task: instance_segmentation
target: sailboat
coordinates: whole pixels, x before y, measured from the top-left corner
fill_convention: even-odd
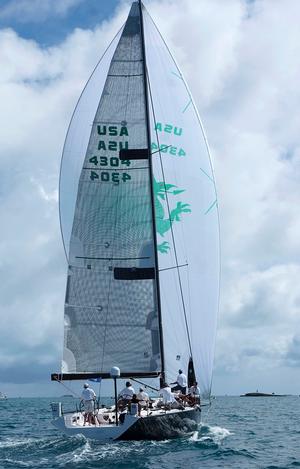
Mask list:
[[[113,379],[116,389],[121,379],[156,380],[158,390],[164,382],[173,383],[180,368],[186,373],[190,386],[196,379],[201,388],[201,403],[210,398],[219,291],[219,228],[216,189],[208,146],[201,122],[190,92],[178,67],[143,3],[139,0],[133,2],[127,20],[106,51],[91,76],[79,99],[70,123],[63,151],[60,176],[60,215],[62,234],[68,265],[64,315],[64,348],[61,372],[52,374],[52,380],[62,382],[66,380]],[[67,435],[81,434],[102,441],[170,438],[195,430],[201,419],[201,405],[184,405],[177,409],[161,406],[159,394],[150,409],[142,411],[140,415],[126,412],[121,419],[117,405],[96,410],[107,421],[99,425],[85,425],[81,410],[64,414],[60,403],[53,403],[53,424]]]
[[[0,400],[7,400],[7,397],[4,393],[0,392]]]

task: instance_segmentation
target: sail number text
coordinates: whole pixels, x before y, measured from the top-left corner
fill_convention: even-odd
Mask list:
[[[151,145],[152,152],[154,153],[158,152],[162,153],[166,153],[173,156],[177,156],[182,157],[186,156],[186,153],[179,145],[161,144],[158,147],[158,143],[153,142]],[[154,130],[157,132],[155,133],[161,132],[167,134],[171,134],[174,136],[181,137],[183,133],[183,129],[180,127],[173,124],[166,123],[156,122]],[[181,140],[177,140],[177,142],[179,141]]]
[[[99,156],[101,157],[95,156],[94,156],[89,159],[89,162],[94,164],[97,165],[99,164],[101,166],[107,166],[109,165],[113,167],[117,167],[121,164],[120,163],[129,167],[131,162],[128,160],[121,160],[117,157],[111,157],[109,158],[105,156]]]
[[[128,173],[124,173],[105,171],[95,171],[91,170],[90,177],[91,181],[98,180],[104,182],[112,182],[118,184],[120,181],[125,182],[131,179],[131,177]],[[121,165],[130,166],[131,162],[128,160],[121,160],[116,157],[111,157],[109,158],[105,156],[93,156],[88,161],[96,166],[100,165],[99,166],[104,168],[109,166],[115,168],[119,167]]]
[[[158,148],[158,146],[156,143],[152,142],[151,146],[152,152],[160,151],[162,153],[169,153],[170,155],[179,156],[181,157],[186,156],[186,152],[181,148],[179,148],[175,146],[165,144],[161,144]]]
[[[93,181],[98,179],[99,180],[103,182],[110,182],[110,181],[114,183],[119,184],[120,181],[125,182],[131,179],[130,175],[126,173],[113,172],[103,171],[98,172],[94,171],[91,171],[90,178]]]

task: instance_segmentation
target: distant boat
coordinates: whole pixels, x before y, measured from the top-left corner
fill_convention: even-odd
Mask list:
[[[240,397],[284,397],[288,395],[284,394],[275,394],[274,392],[272,393],[264,393],[256,391],[256,392],[245,393],[245,394],[240,395]]]
[[[7,397],[4,393],[0,392],[0,400],[7,400]]]

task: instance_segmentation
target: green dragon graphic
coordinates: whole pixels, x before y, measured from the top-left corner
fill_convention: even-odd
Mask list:
[[[175,208],[170,211],[168,216],[168,208],[167,203],[163,204],[163,201],[166,201],[166,194],[171,194],[175,196],[185,192],[185,190],[179,189],[174,185],[156,181],[154,177],[153,185],[155,200],[156,226],[157,233],[158,233],[163,237],[166,232],[171,229],[172,224],[176,221],[181,221],[181,213],[191,213],[190,204],[178,202]],[[169,242],[165,241],[157,246],[159,253],[165,254],[169,252],[170,248]]]

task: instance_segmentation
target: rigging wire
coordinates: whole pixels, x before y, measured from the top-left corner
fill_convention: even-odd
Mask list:
[[[98,407],[100,406],[101,398],[101,389],[102,379],[100,379],[98,393]]]
[[[80,399],[81,399],[81,396],[80,396],[74,391],[64,383],[62,382],[64,381],[57,379],[59,378],[55,378],[56,381],[63,386],[76,397]]]
[[[207,424],[208,422],[208,420],[212,406],[211,398],[209,398],[209,403],[205,404],[201,404],[201,408],[204,407],[208,407],[208,408],[205,413],[205,417],[204,417],[202,421],[203,425],[204,423],[204,419],[205,418]]]
[[[158,28],[149,14],[147,13],[150,20],[161,39],[167,50],[176,68],[179,73],[179,76],[182,81],[189,96],[197,118],[199,124],[201,129],[202,135],[203,136],[209,160],[211,171],[213,175],[213,181],[215,192],[216,198],[217,200],[217,194],[213,167],[212,163],[210,150],[206,134],[204,130],[203,124],[193,100],[191,93],[187,84],[184,79],[180,70],[170,50]],[[218,207],[218,203],[217,205],[218,232],[218,237],[219,253],[221,249],[220,226],[220,221]],[[218,296],[218,307],[219,309],[220,295],[220,283],[219,281]],[[211,374],[209,391],[211,391],[212,385],[212,374]],[[221,275],[221,263],[219,263],[219,279]],[[151,93],[150,82],[149,84],[150,93]]]
[[[154,250],[155,272],[155,279],[156,289],[155,289],[157,309],[158,318],[159,334],[161,368],[160,382],[165,381],[165,358],[163,334],[162,319],[160,285],[159,276],[158,253],[157,247],[156,226],[153,180],[153,174],[152,157],[149,156],[148,164],[149,166],[149,179],[151,204],[152,226],[153,244]],[[142,9],[143,8],[142,1],[140,0],[139,1],[140,33],[143,70],[143,78],[144,98],[146,125],[146,140],[149,153],[150,153],[151,141],[150,114],[148,91],[148,76],[146,60],[146,53],[144,31],[144,21]]]
[[[131,377],[130,379],[133,381],[143,385],[145,388],[149,388],[150,389],[158,392],[159,390],[159,389],[152,386],[141,381]]]
[[[167,190],[165,190],[166,199],[168,214],[170,222],[170,228],[175,257],[176,267],[177,272],[180,291],[181,300],[184,314],[184,317],[187,335],[190,353],[192,359],[192,351],[190,335],[187,319],[187,313],[184,298],[182,285],[179,268],[178,258],[175,241],[175,238],[170,216],[170,207]],[[155,132],[159,150],[158,149],[161,170],[163,179],[164,185],[166,185],[164,168],[163,165],[159,139],[158,132],[155,125]],[[147,79],[152,112],[154,120],[154,123],[156,123],[156,118],[153,101],[149,75],[147,70]]]

